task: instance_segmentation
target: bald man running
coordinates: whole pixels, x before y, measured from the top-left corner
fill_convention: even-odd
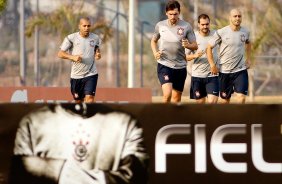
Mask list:
[[[215,74],[218,73],[218,70],[215,65],[213,60],[212,49],[217,45],[219,46],[219,50],[218,55],[219,59],[219,75],[220,95],[222,103],[230,103],[231,96],[235,91],[238,104],[239,103],[245,103],[246,96],[248,93],[248,74],[247,70],[250,66],[251,45],[250,42],[250,32],[245,28],[241,26],[242,18],[242,12],[238,9],[232,9],[230,12],[230,18],[229,16],[230,24],[222,29],[217,30],[209,42],[207,49],[208,60],[210,64],[211,68],[211,73]]]
[[[71,77],[70,84],[71,82],[71,92],[76,103],[84,102],[90,103],[95,101],[95,97],[96,89],[98,78],[98,74],[95,61],[101,58],[101,56],[99,48],[101,43],[101,39],[95,34],[90,32],[91,24],[89,17],[84,17],[80,19],[78,27],[80,31],[66,36],[62,44],[58,53],[58,57],[63,59],[67,59],[72,62]]]

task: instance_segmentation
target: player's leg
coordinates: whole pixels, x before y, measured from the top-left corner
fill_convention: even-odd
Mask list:
[[[167,103],[171,101],[172,91],[172,77],[173,69],[170,68],[158,63],[157,71],[158,75],[158,78],[160,82],[162,88],[163,96],[163,102]]]
[[[218,96],[210,94],[208,94],[208,100],[207,100],[209,104],[216,104],[218,100]]]
[[[85,78],[84,81],[85,79],[84,88],[84,92],[85,96],[84,101],[86,103],[94,103],[95,101],[96,88],[98,79],[98,74],[91,76]]]
[[[221,98],[220,103],[224,104],[228,104],[230,103],[230,99],[233,92],[234,92],[233,87],[233,79],[232,81],[233,74],[231,74],[219,73],[219,86],[220,96]]]
[[[199,99],[196,100],[197,105],[198,104],[205,104],[206,102],[206,97],[203,98]]]
[[[176,103],[181,102],[181,100],[182,92],[178,91],[174,89],[172,91],[172,95],[171,102]]]
[[[220,103],[223,104],[229,104],[230,102],[230,98],[228,99],[221,98]]]
[[[208,103],[211,104],[216,104],[218,100],[219,92],[219,81],[217,76],[215,77],[209,77],[205,80],[207,80],[206,86],[206,90],[208,95],[207,94],[208,98]]]
[[[245,104],[246,98],[246,96],[244,94],[240,93],[235,93],[236,95],[236,103],[241,104]]]
[[[83,89],[83,83],[82,79],[70,79],[71,88],[71,92],[74,100],[76,104],[77,103],[82,103],[84,98]]]
[[[248,93],[248,74],[247,70],[243,70],[243,71],[238,72],[234,81],[234,90],[236,94],[236,102],[242,104],[244,104],[246,100],[246,96]]]
[[[195,99],[196,101],[196,103],[200,104],[204,104],[206,102],[206,98],[207,94],[206,92],[204,78],[193,77],[192,75],[191,80],[190,95],[190,99]]]
[[[172,83],[166,83],[162,85],[163,98],[163,102],[164,102],[166,103],[171,101],[172,93]]]
[[[91,95],[85,95],[84,102],[87,103],[94,103],[95,101],[95,96]]]
[[[172,93],[172,97],[171,101],[176,103],[181,101],[182,91],[183,93],[186,78],[187,76],[187,69],[185,68],[181,69],[173,69],[173,78],[172,89],[173,87]]]

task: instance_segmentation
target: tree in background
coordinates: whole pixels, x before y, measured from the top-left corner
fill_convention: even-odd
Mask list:
[[[62,86],[67,85],[66,81],[64,76],[67,74],[69,68],[67,67],[69,66],[67,62],[49,62],[45,62],[54,59],[54,53],[50,55],[50,53],[54,52],[54,47],[51,47],[53,43],[62,42],[56,39],[63,39],[67,35],[74,32],[78,32],[78,24],[81,17],[89,17],[92,22],[91,32],[98,34],[102,40],[103,43],[107,42],[112,36],[112,30],[109,25],[109,24],[103,17],[99,17],[95,15],[91,15],[84,11],[88,6],[84,0],[78,1],[72,1],[59,7],[55,10],[49,13],[45,13],[41,12],[37,14],[34,14],[27,19],[25,33],[27,37],[31,37],[35,32],[35,28],[37,25],[40,30],[41,36],[41,43],[44,43],[44,40],[48,39],[47,40],[46,44],[40,44],[40,64],[42,76],[40,84],[41,83],[46,86],[51,85],[58,85]],[[32,39],[27,40],[31,41]]]
[[[0,13],[5,9],[7,2],[7,0],[0,0]]]
[[[62,38],[71,33],[77,31],[78,27],[78,23],[80,18],[85,16],[89,16],[87,13],[83,12],[84,1],[76,2],[68,4],[59,8],[51,13],[40,13],[36,15],[32,16],[27,20],[26,31],[26,36],[29,37],[34,33],[35,26],[43,27],[45,33],[58,34]],[[112,35],[112,30],[104,19],[98,19],[94,21],[92,25],[91,30],[102,37],[103,42],[107,42]],[[48,17],[48,19],[45,18]]]

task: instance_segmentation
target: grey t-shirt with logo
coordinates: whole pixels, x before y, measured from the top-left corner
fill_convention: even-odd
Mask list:
[[[71,34],[66,37],[60,47],[60,49],[64,51],[68,51],[73,55],[82,55],[82,61],[80,62],[72,62],[71,77],[71,78],[75,79],[79,79],[90,76],[98,74],[95,62],[95,49],[96,47],[100,47],[101,41],[101,40],[98,35],[92,33],[91,32],[87,38],[82,37],[78,32],[75,33]]]
[[[186,68],[187,64],[185,57],[185,49],[182,45],[182,39],[188,39],[189,43],[197,41],[196,40],[195,35],[193,30],[190,24],[189,23],[182,20],[179,20],[177,24],[174,26],[169,25],[168,19],[156,23],[155,30],[153,37],[154,40],[159,40],[159,50],[163,52],[162,53],[161,58],[157,62],[161,64],[171,68],[178,69]]]
[[[195,53],[204,52],[204,53],[201,57],[194,59],[192,67],[192,76],[195,77],[204,78],[209,77],[213,77],[216,75],[212,75],[210,71],[210,66],[207,58],[206,51],[208,43],[208,42],[211,38],[215,32],[214,30],[211,30],[207,36],[205,36],[201,35],[198,31],[196,32],[195,32],[197,44],[198,44],[198,50],[196,51],[192,51],[188,49],[186,49],[186,53],[188,54]],[[214,47],[213,50],[213,58],[216,65],[218,65],[217,47]]]
[[[239,31],[233,31],[230,26],[226,26],[221,29],[217,30],[215,35],[210,39],[209,44],[213,47],[218,44],[219,46],[219,50],[218,54],[219,60],[220,72],[225,73],[233,73],[247,69],[246,68],[245,60],[246,62],[245,53],[245,44],[250,42],[250,32],[242,26]]]

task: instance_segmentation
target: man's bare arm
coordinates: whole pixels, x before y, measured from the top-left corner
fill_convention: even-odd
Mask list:
[[[162,52],[158,50],[158,46],[157,43],[158,41],[153,38],[151,40],[151,48],[154,56],[156,60],[160,59]]]
[[[211,68],[211,73],[214,75],[218,74],[218,70],[215,64],[213,59],[212,46],[208,44],[206,52],[207,54],[207,58]]]
[[[62,50],[60,50],[57,55],[59,58],[64,59],[68,59],[75,62],[81,62],[82,60],[82,55],[72,55]]]
[[[247,43],[246,44],[246,67],[249,68],[251,67],[251,43],[249,42]]]
[[[182,42],[182,46],[187,49],[193,50],[197,50],[198,49],[198,45],[196,41],[194,42],[188,43],[190,42],[186,39],[183,39]]]

